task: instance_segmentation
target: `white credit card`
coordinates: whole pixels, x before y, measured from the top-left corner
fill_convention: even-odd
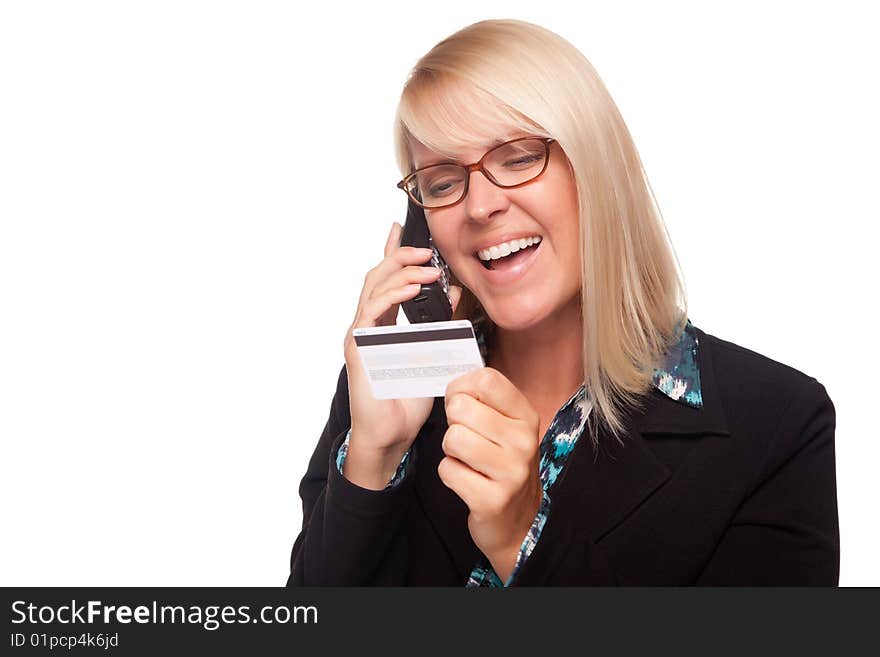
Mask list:
[[[485,367],[471,322],[467,319],[353,329],[353,336],[375,399],[389,399],[445,396],[446,385],[455,378],[473,369]]]

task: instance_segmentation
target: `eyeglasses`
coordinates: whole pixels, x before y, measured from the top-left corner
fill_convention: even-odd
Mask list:
[[[550,144],[556,140],[552,138],[522,137],[495,146],[484,154],[478,162],[466,165],[454,163],[438,163],[415,170],[397,184],[416,204],[425,209],[434,209],[450,207],[462,201],[467,194],[471,172],[478,170],[492,183],[503,188],[515,188],[533,181],[543,173],[549,160]]]

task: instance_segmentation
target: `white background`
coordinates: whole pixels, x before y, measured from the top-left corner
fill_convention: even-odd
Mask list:
[[[876,299],[878,150],[877,38],[868,3],[472,2],[415,3],[151,2],[7,2],[0,5],[0,516],[0,583],[7,585],[282,585],[287,579],[289,551],[302,521],[297,487],[325,423],[364,275],[379,261],[391,222],[404,220],[405,203],[392,151],[392,117],[411,65],[441,38],[484,18],[519,18],[543,25],[569,40],[591,60],[615,99],[636,141],[686,277],[691,320],[703,330],[801,370],[825,384],[837,410],[837,466],[842,556],[840,585],[880,585],[876,465],[880,450],[872,416],[878,368]]]

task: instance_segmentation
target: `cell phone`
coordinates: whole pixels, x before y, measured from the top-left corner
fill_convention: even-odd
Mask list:
[[[440,269],[441,275],[435,282],[421,285],[421,290],[417,296],[401,303],[404,312],[410,323],[434,322],[451,320],[453,315],[449,291],[450,276],[448,266],[431,238],[424,210],[408,198],[407,214],[400,240],[400,246],[409,246],[421,248],[430,248],[433,252],[430,263],[423,266],[434,266]]]

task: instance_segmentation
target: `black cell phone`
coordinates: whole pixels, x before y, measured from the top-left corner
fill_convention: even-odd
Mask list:
[[[434,322],[451,320],[453,315],[449,291],[449,270],[441,254],[434,244],[429,231],[424,210],[408,198],[408,208],[399,246],[408,246],[432,249],[433,255],[430,262],[421,266],[435,266],[441,270],[441,275],[437,280],[429,284],[422,284],[419,294],[414,298],[400,303],[410,323]]]

